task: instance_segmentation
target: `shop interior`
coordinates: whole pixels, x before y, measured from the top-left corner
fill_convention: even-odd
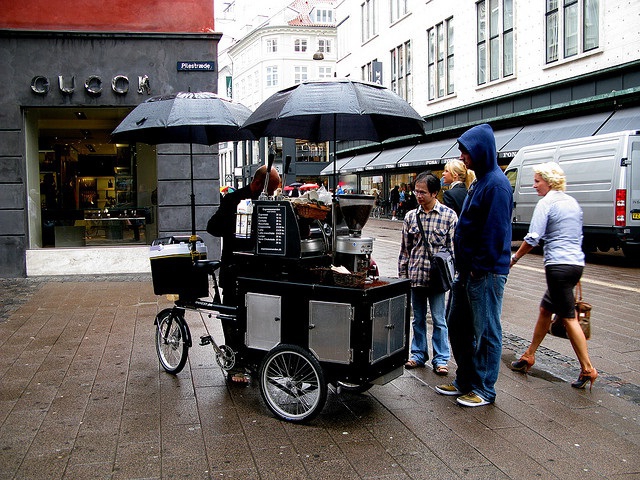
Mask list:
[[[27,112],[27,134],[30,235],[31,247],[75,247],[138,244],[148,244],[155,236],[155,193],[155,148],[141,144],[136,145],[116,144],[111,142],[110,134],[130,110],[120,108],[66,108],[34,109]],[[37,156],[34,142],[37,137]]]

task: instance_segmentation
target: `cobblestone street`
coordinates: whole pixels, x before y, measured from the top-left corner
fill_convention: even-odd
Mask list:
[[[65,277],[0,280],[0,479],[232,478],[251,479],[511,479],[542,478],[633,479],[640,473],[640,416],[637,312],[639,308],[638,268],[590,263],[583,279],[584,296],[594,307],[590,354],[601,375],[591,391],[570,388],[579,370],[568,340],[547,337],[528,376],[511,371],[507,365],[525,349],[544,287],[540,256],[529,255],[509,275],[503,311],[504,349],[495,405],[473,409],[459,407],[453,398],[438,395],[433,388],[443,380],[427,368],[407,371],[400,378],[359,395],[331,390],[321,415],[307,425],[295,425],[275,419],[262,402],[256,378],[247,387],[227,383],[209,347],[193,346],[185,369],[175,377],[160,370],[153,342],[155,313],[170,305],[164,297],[154,296],[149,275],[122,275],[106,277]],[[374,255],[383,275],[393,275],[399,246],[399,223],[376,219],[365,227],[365,234],[375,237]],[[208,332],[201,317],[190,312],[187,317],[194,339]],[[217,321],[205,319],[209,334],[222,335]]]

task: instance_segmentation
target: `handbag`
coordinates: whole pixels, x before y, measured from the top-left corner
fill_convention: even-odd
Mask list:
[[[581,284],[579,281],[576,286],[576,297],[575,308],[578,321],[586,339],[589,340],[591,336],[590,319],[592,305],[582,300],[582,291]],[[565,325],[563,320],[554,315],[549,329],[549,333],[560,338],[568,338]]]
[[[455,267],[453,257],[448,251],[443,250],[436,253],[432,254],[426,241],[426,238],[422,223],[419,216],[419,209],[416,209],[416,220],[421,233],[430,262],[429,289],[436,293],[443,293],[450,290],[455,274]]]

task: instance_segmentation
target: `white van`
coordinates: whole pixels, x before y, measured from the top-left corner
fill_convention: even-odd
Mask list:
[[[583,251],[588,252],[597,250],[604,251],[621,248],[628,258],[640,258],[640,131],[625,131],[615,133],[524,147],[520,149],[505,171],[514,190],[513,233],[514,240],[521,240],[527,232],[534,208],[539,199],[533,187],[533,165],[551,161],[559,163],[566,175],[567,185],[566,192],[577,199],[583,210]]]

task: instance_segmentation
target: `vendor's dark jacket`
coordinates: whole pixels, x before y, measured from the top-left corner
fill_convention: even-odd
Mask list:
[[[248,185],[225,195],[221,198],[220,205],[218,209],[209,220],[206,228],[207,232],[214,236],[222,238],[223,243],[222,248],[221,259],[222,263],[220,277],[220,283],[223,288],[229,282],[234,280],[230,273],[234,262],[233,253],[237,251],[248,251],[252,250],[254,245],[252,239],[236,238],[235,234],[236,228],[236,213],[239,203],[243,200],[252,198],[252,192]]]
[[[470,153],[473,163],[472,167],[477,178],[469,189],[460,214],[454,238],[456,266],[461,273],[473,272],[475,277],[490,273],[505,275],[509,273],[512,234],[511,221],[513,198],[511,185],[497,163],[495,138],[491,128],[487,123],[469,129],[458,140],[459,144]]]

